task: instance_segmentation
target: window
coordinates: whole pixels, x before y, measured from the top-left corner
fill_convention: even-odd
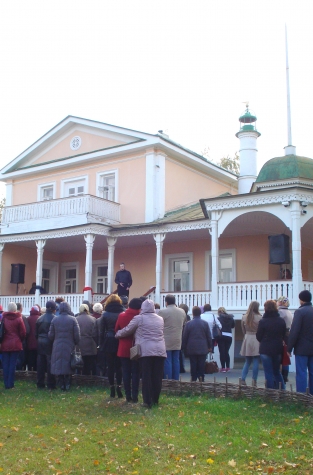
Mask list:
[[[165,255],[166,263],[166,277],[165,288],[172,292],[192,291],[192,279],[193,257],[192,253],[188,254]]]
[[[230,249],[228,250],[219,250],[219,282],[223,283],[230,282],[236,282],[236,249]],[[205,273],[206,277],[205,282],[206,289],[211,289],[212,273],[212,266],[211,251],[206,251],[205,260],[205,265],[206,269]]]
[[[93,261],[92,272],[93,280],[92,285],[93,290],[94,288],[95,293],[102,294],[107,294],[108,284],[108,265],[106,260],[99,260],[97,261]]]
[[[88,189],[87,177],[79,177],[81,178],[72,179],[63,181],[63,197],[69,197],[80,196],[85,194],[88,192],[87,187]]]
[[[61,285],[61,289],[65,289],[62,292],[71,294],[72,293],[77,293],[78,286],[79,264],[75,262],[70,262],[62,264],[62,273],[61,271],[62,278]]]
[[[117,171],[111,171],[113,172],[101,173],[97,175],[97,196],[112,201],[117,201]]]
[[[55,198],[55,183],[47,183],[45,184],[39,185],[38,188],[37,200],[40,201],[46,201],[51,200]]]
[[[41,284],[43,288],[44,288],[46,293],[49,293],[50,291],[50,269],[47,269],[43,268],[42,271],[42,284]]]

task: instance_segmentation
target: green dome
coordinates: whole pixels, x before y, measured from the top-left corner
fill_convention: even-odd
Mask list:
[[[266,182],[296,178],[300,178],[309,179],[313,180],[313,160],[309,158],[295,155],[288,155],[280,157],[276,157],[270,160],[264,164],[256,180],[257,183]]]

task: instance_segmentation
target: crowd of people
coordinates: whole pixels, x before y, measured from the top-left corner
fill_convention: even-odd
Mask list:
[[[73,367],[71,363],[73,353],[80,352],[83,361],[82,368],[74,370],[86,375],[105,375],[109,380],[111,398],[124,398],[123,389],[127,403],[138,403],[139,383],[141,378],[143,405],[148,408],[158,403],[163,379],[178,380],[184,369],[184,355],[190,359],[191,381],[204,380],[206,358],[218,346],[222,373],[230,371],[230,348],[232,344],[232,330],[235,326],[234,316],[228,313],[224,307],[219,308],[216,315],[212,312],[210,304],[192,307],[192,320],[188,314],[189,308],[184,304],[177,306],[174,294],[165,296],[165,309],[145,297],[133,298],[128,303],[128,297],[111,294],[104,303],[91,304],[86,300],[80,305],[78,314],[74,315],[68,303],[62,298],[47,301],[45,309],[36,304],[31,308],[29,317],[25,317],[21,304],[9,303],[6,312],[0,306],[0,319],[3,330],[0,352],[2,362],[4,385],[6,389],[14,388],[15,369],[37,370],[37,388],[70,390]],[[285,388],[292,350],[294,351],[296,363],[296,384],[298,392],[306,392],[307,386],[313,395],[313,318],[312,295],[308,290],[299,293],[300,307],[293,316],[289,310],[289,301],[287,297],[265,301],[263,317],[260,312],[258,302],[252,301],[240,324],[244,335],[240,353],[246,358],[242,373],[242,384],[246,384],[249,369],[252,364],[252,384],[256,384],[261,359],[268,388]],[[136,347],[138,359],[130,359],[132,347]]]

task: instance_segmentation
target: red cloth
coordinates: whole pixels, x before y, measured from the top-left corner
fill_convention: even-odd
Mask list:
[[[32,308],[30,312],[30,315],[27,320],[29,324],[30,329],[29,334],[27,338],[27,349],[30,350],[36,350],[37,348],[36,330],[36,323],[41,314],[40,312]]]
[[[119,315],[115,325],[115,332],[122,329],[127,326],[134,317],[140,313],[140,309],[134,309],[128,308],[127,310]],[[130,349],[133,345],[134,335],[132,335],[127,337],[119,339],[119,343],[117,355],[119,357],[130,358]]]
[[[282,362],[282,366],[287,366],[291,364],[290,358],[287,353],[287,346],[284,342],[283,349]]]
[[[21,351],[23,349],[22,342],[26,335],[26,331],[25,326],[20,313],[10,312],[3,312],[4,330],[4,336],[3,341],[1,345],[1,352]]]

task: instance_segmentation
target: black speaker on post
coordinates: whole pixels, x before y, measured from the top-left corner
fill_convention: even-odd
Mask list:
[[[268,236],[269,242],[269,264],[288,264],[290,263],[289,240],[289,236],[283,234],[279,234],[281,235]]]
[[[11,278],[10,283],[19,284],[24,284],[25,270],[25,264],[11,264]]]

